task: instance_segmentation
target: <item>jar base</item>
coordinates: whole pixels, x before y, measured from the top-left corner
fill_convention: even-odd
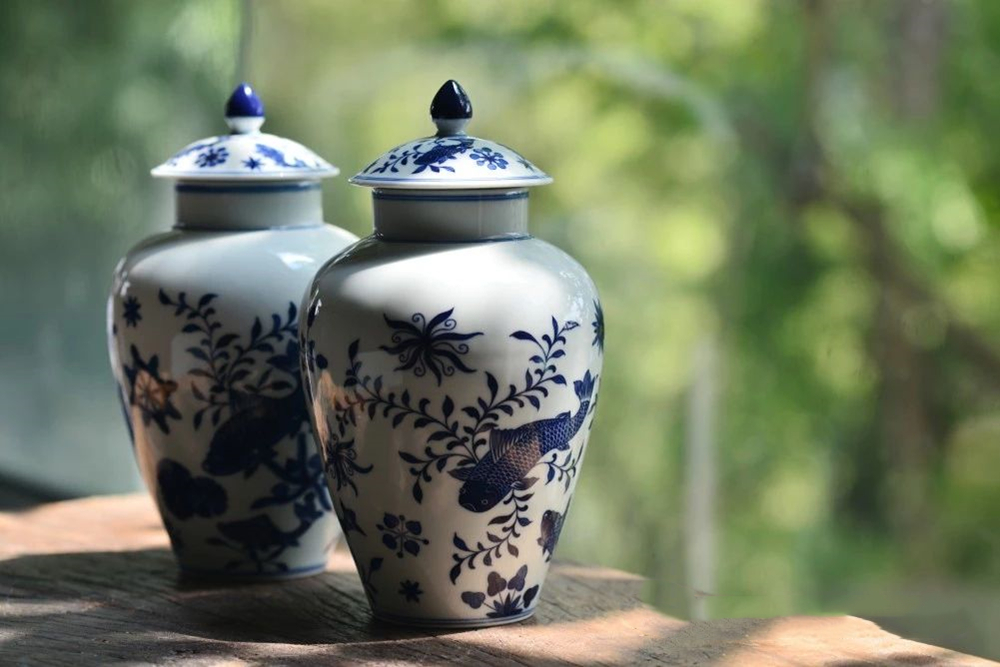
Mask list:
[[[475,629],[507,625],[527,620],[534,615],[536,609],[531,609],[514,615],[495,618],[459,619],[422,618],[418,617],[399,616],[382,612],[372,612],[376,620],[395,625],[426,628],[449,629]]]
[[[223,570],[206,569],[182,565],[178,565],[182,578],[199,581],[240,582],[260,582],[279,581],[303,578],[322,574],[326,569],[326,563],[293,568],[283,572],[254,573],[250,572],[235,572]]]

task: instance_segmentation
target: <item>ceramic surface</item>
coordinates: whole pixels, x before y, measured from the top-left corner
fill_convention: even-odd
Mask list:
[[[226,120],[232,133],[206,138],[193,142],[173,155],[164,163],[152,170],[152,176],[188,180],[292,180],[326,178],[340,174],[338,169],[306,147],[292,140],[258,131],[264,121],[264,108],[262,103],[245,82],[237,87],[226,106]]]
[[[108,333],[112,366],[140,472],[155,498],[182,570],[195,575],[258,578],[301,576],[322,571],[330,549],[339,535],[305,407],[298,343],[299,305],[306,287],[320,265],[357,238],[323,222],[317,181],[262,183],[254,179],[233,179],[223,184],[189,178],[176,186],[178,224],[175,230],[140,243],[118,264],[108,305]]]
[[[413,140],[392,149],[378,158],[350,180],[352,184],[376,187],[407,189],[437,189],[511,187],[528,187],[552,183],[551,178],[513,149],[493,141],[467,135],[463,130],[472,116],[472,108],[463,90],[454,81],[448,81],[432,102],[431,114],[439,130],[436,135]]]
[[[533,614],[570,503],[593,420],[603,356],[604,322],[595,287],[581,266],[562,251],[525,233],[528,200],[525,189],[427,192],[381,189],[376,192],[376,233],[341,254],[320,270],[310,290],[301,327],[306,390],[336,510],[376,617],[414,625],[473,627],[518,621]]]

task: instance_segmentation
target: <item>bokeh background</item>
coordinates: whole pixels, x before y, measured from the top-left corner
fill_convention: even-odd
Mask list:
[[[223,131],[222,106],[236,80],[248,78],[266,100],[268,131],[299,139],[351,174],[390,146],[431,131],[426,108],[446,78],[460,79],[476,106],[472,132],[513,145],[557,179],[532,193],[533,232],[573,254],[590,270],[602,293],[608,329],[601,409],[559,556],[641,572],[649,578],[649,600],[671,614],[693,618],[843,612],[865,615],[909,636],[1000,658],[1000,219],[1000,3],[990,0],[752,0],[425,2],[90,1],[2,0],[0,12],[0,495],[8,507],[33,500],[140,488],[105,357],[104,302],[114,264],[130,245],[172,223],[171,185],[151,180],[147,170],[191,140]],[[326,219],[362,235],[370,230],[370,194],[339,179],[325,184]]]

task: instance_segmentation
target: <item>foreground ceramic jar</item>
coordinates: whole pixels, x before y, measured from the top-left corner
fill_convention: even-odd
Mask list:
[[[227,121],[233,133],[195,142],[152,171],[154,176],[176,179],[176,221],[173,230],[140,243],[118,264],[108,305],[108,327],[110,354],[139,468],[158,505],[181,569],[192,574],[255,577],[296,577],[324,570],[329,549],[339,536],[308,421],[298,358],[299,303],[317,268],[357,237],[323,222],[319,179],[336,175],[338,170],[296,142],[260,132],[264,108],[249,86],[242,84],[228,101]]]
[[[603,317],[594,285],[582,267],[564,252],[528,234],[528,188],[552,180],[510,148],[463,133],[472,108],[456,82],[447,82],[430,107],[439,133],[392,149],[351,180],[374,189],[375,232],[323,267],[312,284],[302,328],[304,363],[314,419],[336,509],[376,617],[416,625],[473,627],[513,622],[532,615],[570,503],[590,429],[603,353]]]

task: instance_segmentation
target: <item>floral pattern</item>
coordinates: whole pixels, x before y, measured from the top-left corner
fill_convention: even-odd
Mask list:
[[[211,149],[224,142],[230,137],[226,135],[204,141],[193,143],[175,154],[167,160],[166,164],[170,166],[175,166],[183,158],[191,154],[207,149]]]
[[[495,376],[484,371],[485,393],[461,407],[446,393],[437,406],[429,399],[412,396],[408,389],[398,393],[386,390],[382,377],[366,375],[358,355],[360,343],[357,339],[348,346],[348,368],[339,391],[329,409],[343,438],[351,438],[349,429],[356,428],[358,415],[391,420],[392,428],[413,427],[426,433],[426,445],[421,452],[399,451],[400,459],[413,478],[412,495],[417,504],[423,502],[423,486],[443,473],[463,481],[457,500],[460,505],[471,512],[492,512],[487,532],[473,541],[455,533],[451,539],[455,549],[450,577],[453,582],[480,563],[488,567],[505,555],[519,557],[524,529],[533,524],[527,510],[536,483],[561,482],[567,491],[576,474],[581,452],[575,453],[569,445],[592,411],[597,378],[588,371],[572,385],[580,404],[575,414],[567,412],[554,418],[525,421],[513,428],[499,428],[501,417],[513,417],[525,410],[538,411],[551,392],[570,383],[558,370],[570,334],[581,327],[576,321],[559,322],[552,317],[549,330],[536,335],[521,329],[509,336],[528,345],[528,363],[523,383],[502,390]],[[384,317],[394,344],[378,348],[402,361],[396,370],[415,369],[420,362],[430,369],[441,335],[460,336],[462,343],[482,333],[456,334],[458,327],[451,308],[428,320],[419,312],[406,323]],[[397,530],[406,530],[405,519],[389,513],[379,526],[385,544],[400,556],[419,553],[419,541],[408,546]],[[330,483],[343,485],[335,471]],[[545,472],[544,476],[528,474],[537,468]],[[461,367],[469,368],[452,352]],[[306,330],[306,346],[312,344]],[[454,337],[444,341],[453,346]],[[451,374],[440,370],[441,378]]]
[[[281,557],[289,547],[299,546],[299,539],[333,507],[324,480],[323,460],[310,441],[299,362],[297,308],[289,302],[287,313],[271,315],[268,328],[256,317],[246,334],[228,330],[218,318],[215,305],[219,295],[210,292],[191,299],[184,291],[171,295],[161,289],[158,300],[184,322],[180,332],[192,338],[185,351],[197,364],[189,371],[192,381],[190,391],[195,406],[189,417],[195,431],[211,427],[211,439],[201,467],[208,477],[192,477],[182,465],[166,460],[159,465],[158,484],[174,517],[182,521],[195,516],[221,516],[226,510],[225,493],[214,479],[238,475],[245,479],[263,473],[274,479],[268,493],[250,502],[250,516],[217,522],[217,535],[207,542],[238,554],[226,564],[226,569],[242,572],[279,573],[289,570]],[[287,530],[289,516],[297,523]],[[288,439],[293,439],[294,446],[282,445]],[[213,509],[208,515],[202,507]]]
[[[139,409],[143,424],[148,427],[153,422],[165,434],[170,434],[169,419],[180,420],[181,415],[170,398],[178,389],[177,383],[161,376],[158,355],[153,355],[147,360],[143,360],[136,345],[131,345],[130,352],[133,362],[131,366],[123,364],[123,369],[129,385],[129,404]]]
[[[423,593],[418,582],[409,580],[405,580],[400,583],[400,587],[398,591],[399,595],[403,596],[407,602],[420,603],[420,597]]]
[[[123,300],[122,307],[122,316],[126,323],[126,327],[136,327],[142,318],[140,311],[141,305],[136,296],[129,296]]]
[[[604,339],[605,333],[603,308],[599,301],[594,301],[595,314],[595,318],[592,325],[594,336],[592,345],[597,347],[602,354],[604,350]]]
[[[436,315],[428,321],[422,313],[414,313],[409,322],[391,319],[384,315],[385,321],[394,332],[391,338],[393,345],[389,346],[383,345],[380,349],[397,357],[401,364],[394,370],[401,371],[412,370],[416,376],[423,377],[429,369],[440,386],[443,377],[453,375],[456,370],[469,374],[475,371],[463,363],[461,356],[468,353],[469,347],[464,341],[483,335],[481,331],[463,334],[456,332],[456,321],[452,316],[454,309],[449,309]]]
[[[293,142],[265,135],[229,134],[215,137],[193,143],[175,154],[159,167],[160,174],[181,178],[188,176],[198,177],[200,172],[207,171],[241,176],[247,174],[279,173],[288,169],[326,175],[334,168],[306,148]]]
[[[527,611],[538,594],[539,586],[535,585],[525,590],[526,580],[528,569],[527,565],[522,565],[514,576],[509,581],[494,571],[489,573],[487,580],[487,588],[485,592],[477,591],[466,591],[461,594],[461,598],[470,608],[477,609],[484,607],[489,610],[486,615],[489,618],[501,618],[519,615]]]
[[[389,550],[395,550],[398,558],[403,558],[405,553],[415,556],[419,554],[421,546],[429,544],[428,540],[422,537],[422,526],[419,521],[409,520],[402,514],[385,513],[382,522],[376,525],[377,529],[382,532],[382,542]]]
[[[476,161],[477,166],[486,166],[491,170],[504,169],[508,166],[508,162],[501,153],[486,146],[482,146],[474,150],[470,153],[470,158]]]
[[[199,154],[196,159],[196,165],[203,168],[215,167],[223,163],[227,160],[229,154],[227,149],[223,147],[212,146]]]
[[[325,461],[324,466],[326,471],[334,481],[338,492],[345,486],[349,486],[357,496],[358,491],[357,486],[353,478],[355,474],[367,474],[373,469],[373,465],[363,466],[357,463],[357,453],[354,447],[354,440],[339,441],[332,428],[328,427],[331,434],[323,444],[325,455]]]

